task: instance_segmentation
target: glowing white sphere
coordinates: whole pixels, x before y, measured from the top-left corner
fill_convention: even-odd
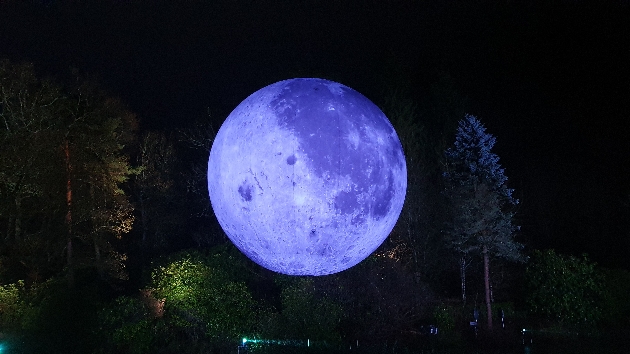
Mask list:
[[[222,125],[213,143],[208,164],[208,186],[211,203],[218,220],[226,234],[239,249],[257,264],[277,272],[292,275],[323,275],[335,273],[354,266],[374,251],[387,237],[396,223],[404,202],[407,180],[406,163],[400,142],[394,128],[379,108],[358,92],[341,84],[321,79],[301,78],[278,82],[258,90],[237,106]]]

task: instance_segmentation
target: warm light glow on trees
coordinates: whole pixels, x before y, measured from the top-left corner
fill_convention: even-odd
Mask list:
[[[121,186],[133,172],[123,151],[124,145],[131,141],[136,118],[118,102],[108,97],[92,82],[77,78],[76,83],[65,90],[51,81],[40,80],[35,76],[33,66],[29,64],[14,65],[5,60],[0,62],[0,142],[3,147],[0,153],[0,234],[0,248],[23,264],[31,280],[39,281],[56,273],[65,268],[70,286],[74,281],[75,270],[79,268],[94,267],[103,278],[124,278],[124,254],[118,253],[112,245],[115,240],[130,231],[133,221],[132,208]]]

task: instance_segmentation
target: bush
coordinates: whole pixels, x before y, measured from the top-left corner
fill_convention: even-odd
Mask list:
[[[102,327],[100,332],[112,334],[105,342],[103,352],[121,351],[127,353],[193,353],[217,350],[224,351],[237,345],[242,337],[256,334],[256,327],[260,316],[258,307],[244,282],[234,280],[222,267],[235,268],[228,256],[216,253],[208,255],[193,251],[179,253],[171,257],[162,265],[155,267],[151,274],[151,282],[149,287],[141,291],[138,297],[121,296],[100,312]]]
[[[242,335],[252,331],[256,322],[256,305],[245,283],[232,281],[224,271],[210,266],[202,255],[195,253],[185,253],[178,256],[176,260],[163,267],[158,267],[152,274],[152,292],[157,299],[164,299],[164,314],[171,325],[184,332],[192,338],[202,336],[211,341],[217,343],[228,341],[236,343]]]
[[[528,295],[526,301],[530,311],[542,319],[568,327],[584,327],[594,325],[600,321],[602,313],[600,306],[603,293],[603,278],[595,267],[595,263],[590,262],[585,254],[582,258],[557,254],[552,250],[543,251],[535,251],[533,258],[526,271],[526,279],[528,287]]]
[[[15,283],[4,285],[0,285],[0,328],[4,332],[14,332],[22,330],[23,324],[23,320],[29,309],[29,306],[24,299],[25,295],[24,282],[21,280]]]
[[[116,348],[124,350],[124,352],[132,354],[146,353],[150,352],[154,343],[156,331],[149,315],[149,311],[147,307],[141,300],[126,296],[121,296],[100,312],[99,317],[101,326],[98,331],[103,334],[111,334],[111,340],[105,342],[103,350],[107,349]]]
[[[343,307],[324,294],[316,293],[316,287],[312,278],[300,277],[288,277],[279,275],[276,280],[282,288],[281,293],[281,312],[270,314],[268,325],[264,334],[273,338],[285,340],[307,340],[334,343],[340,342],[339,327],[343,314]]]
[[[454,308],[453,306],[449,306],[445,304],[441,304],[435,307],[433,315],[436,321],[436,325],[441,333],[447,336],[453,335],[455,330],[455,325],[458,309]]]

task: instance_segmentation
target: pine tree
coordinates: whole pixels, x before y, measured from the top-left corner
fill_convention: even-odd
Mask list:
[[[488,330],[492,329],[490,282],[490,257],[499,257],[512,261],[524,261],[525,257],[520,253],[523,246],[514,240],[514,234],[519,228],[512,223],[515,213],[514,208],[519,202],[513,196],[514,190],[506,186],[507,178],[499,163],[499,157],[491,151],[497,139],[488,133],[480,121],[472,115],[467,115],[459,123],[454,146],[445,151],[446,162],[445,181],[445,195],[449,201],[451,217],[444,232],[448,235],[450,244],[461,256],[462,293],[465,301],[465,273],[468,260],[475,255],[482,255],[484,267],[484,280],[488,321]]]

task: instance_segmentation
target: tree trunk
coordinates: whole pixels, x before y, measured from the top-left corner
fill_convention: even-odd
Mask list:
[[[101,279],[105,279],[105,275],[104,268],[103,264],[101,260],[101,255],[100,248],[96,240],[95,238],[94,243],[95,260],[97,271]]]
[[[11,235],[12,235],[14,231],[13,220],[13,216],[11,215],[9,215],[7,223],[7,227],[5,237],[5,242],[8,243],[9,243],[11,239]]]
[[[14,239],[15,241],[19,241],[21,234],[21,213],[22,207],[21,203],[22,199],[19,195],[15,199],[15,204],[16,210],[14,222]]]
[[[484,246],[483,249],[484,271],[485,292],[485,296],[487,308],[487,327],[488,331],[492,331],[493,326],[492,323],[492,313],[490,291],[490,283],[489,260],[489,256],[487,246]]]
[[[145,248],[147,244],[148,225],[147,221],[147,217],[145,207],[145,199],[143,191],[141,191],[139,200],[140,204],[141,221],[142,225],[141,249],[141,250],[144,255]]]
[[[74,271],[73,262],[73,250],[72,239],[68,237],[67,242],[67,247],[66,245],[67,253],[67,263],[68,271],[67,275],[68,285],[69,288],[73,288],[75,283]]]
[[[67,174],[66,177],[66,197],[67,211],[65,220],[67,231],[67,265],[68,271],[67,278],[69,287],[74,287],[74,270],[73,263],[72,234],[72,184],[71,180],[72,166],[70,160],[70,149],[68,140],[66,140],[64,146],[66,169]]]
[[[463,255],[460,259],[460,272],[461,284],[462,298],[463,304],[466,304],[466,259]]]

